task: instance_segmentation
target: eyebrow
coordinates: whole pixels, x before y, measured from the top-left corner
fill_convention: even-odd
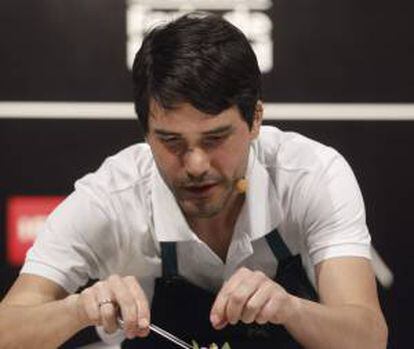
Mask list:
[[[225,133],[230,131],[233,129],[233,125],[224,125],[226,126],[221,126],[214,129],[203,132],[202,131],[202,135],[212,135]],[[181,134],[180,133],[172,132],[161,129],[156,129],[155,128],[154,133],[161,136],[181,136]]]

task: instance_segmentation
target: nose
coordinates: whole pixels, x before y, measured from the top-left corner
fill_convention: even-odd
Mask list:
[[[188,176],[193,179],[202,179],[208,172],[210,168],[210,161],[208,156],[202,149],[198,148],[190,149],[186,152],[184,158],[184,165]]]

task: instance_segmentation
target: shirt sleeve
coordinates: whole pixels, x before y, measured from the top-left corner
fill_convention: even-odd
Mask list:
[[[335,151],[329,161],[319,167],[308,186],[304,188],[301,196],[305,203],[303,211],[302,230],[305,237],[305,243],[311,260],[314,265],[325,259],[336,257],[354,256],[370,258],[370,237],[366,223],[364,203],[357,181],[350,167],[344,158]]]
[[[113,251],[119,247],[114,220],[110,216],[110,211],[105,206],[102,199],[82,188],[78,188],[59,205],[47,219],[34,244],[27,254],[25,263],[20,273],[29,273],[45,277],[57,283],[70,293],[74,292],[90,279],[98,279],[118,262]]]

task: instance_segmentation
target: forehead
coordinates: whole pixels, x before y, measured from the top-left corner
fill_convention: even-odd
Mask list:
[[[190,103],[182,103],[178,105],[173,109],[165,109],[155,102],[150,102],[150,110],[148,123],[150,132],[156,129],[161,129],[170,132],[178,133],[205,132],[211,129],[227,125],[231,125],[236,126],[245,123],[240,113],[239,109],[235,106],[229,108],[216,115],[205,113],[195,108]]]

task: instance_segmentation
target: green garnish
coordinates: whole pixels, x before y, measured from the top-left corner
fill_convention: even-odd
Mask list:
[[[192,343],[193,349],[200,349],[199,345],[198,344],[195,340],[192,340]],[[208,349],[219,349],[218,345],[215,343],[213,343],[209,345]],[[221,348],[222,349],[231,349],[230,345],[226,342]],[[201,349],[203,349],[202,347]]]

